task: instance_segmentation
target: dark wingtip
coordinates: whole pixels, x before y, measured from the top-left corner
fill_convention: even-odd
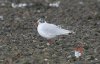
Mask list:
[[[72,30],[69,34],[69,35],[74,34],[76,33],[73,31]]]

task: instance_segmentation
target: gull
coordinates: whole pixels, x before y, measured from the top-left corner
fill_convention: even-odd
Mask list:
[[[54,24],[48,23],[42,18],[41,17],[38,21],[37,20],[38,24],[37,30],[40,35],[41,36],[47,39],[48,40],[49,40],[56,37],[56,36],[63,35],[68,35],[70,33],[75,33],[73,31],[64,29]]]

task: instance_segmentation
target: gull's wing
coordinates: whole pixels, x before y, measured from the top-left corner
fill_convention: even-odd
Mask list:
[[[60,27],[53,24],[45,23],[44,24],[44,28],[43,29],[44,33],[45,33],[49,35],[59,35],[66,34],[66,35],[71,32],[71,31],[63,29]]]

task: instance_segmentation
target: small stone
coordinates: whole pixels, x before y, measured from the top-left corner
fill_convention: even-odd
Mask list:
[[[42,11],[38,10],[36,11],[39,13]]]
[[[3,16],[0,16],[0,20],[4,20]]]
[[[13,3],[11,4],[12,8],[16,8],[18,6],[14,4],[16,3]]]
[[[95,60],[98,60],[96,57]]]
[[[1,3],[1,6],[5,6],[5,3]]]
[[[49,6],[54,7],[59,7],[60,3],[60,1],[56,1],[58,2],[50,3]]]
[[[77,59],[78,58],[82,55],[79,51],[75,51],[75,55]]]
[[[50,44],[51,43],[47,43],[48,47]]]
[[[48,59],[44,59],[44,61],[48,61]]]
[[[70,55],[66,58],[71,58],[71,55]]]
[[[83,5],[84,4],[81,0],[79,3],[79,4]]]

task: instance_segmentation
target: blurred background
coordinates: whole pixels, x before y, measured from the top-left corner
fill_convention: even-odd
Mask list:
[[[0,0],[0,64],[100,64],[100,40],[100,0]],[[64,38],[60,39],[56,38],[56,39],[55,43],[49,46],[46,45],[47,41],[39,35],[37,31],[37,27],[36,23],[37,21],[41,16],[45,16],[47,21],[47,22],[52,23],[57,25],[61,25],[63,28],[75,31],[75,34],[73,35],[64,36]],[[84,44],[84,52],[81,58],[79,59],[76,58],[72,55],[74,55],[73,50],[75,44],[80,43]]]

